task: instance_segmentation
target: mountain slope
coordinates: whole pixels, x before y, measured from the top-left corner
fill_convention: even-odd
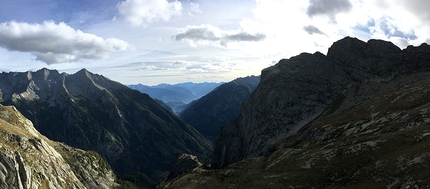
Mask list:
[[[403,51],[390,42],[379,40],[370,40],[366,43],[355,38],[347,37],[339,41],[335,42],[329,50],[327,56],[317,52],[313,54],[303,53],[295,57],[282,60],[277,64],[262,71],[260,84],[247,101],[242,105],[241,112],[238,118],[222,127],[216,138],[214,146],[213,166],[219,167],[248,158],[255,157],[268,153],[269,147],[287,137],[297,133],[301,128],[320,116],[348,90],[355,85],[370,81],[389,81],[399,74],[429,70],[430,66],[430,46],[426,44],[416,47],[410,46]]]
[[[370,81],[352,86],[340,97],[318,118],[308,124],[297,133],[270,146],[270,155],[246,159],[226,166],[222,169],[214,170],[206,170],[201,167],[166,184],[164,188],[316,188],[430,188],[429,170],[430,166],[430,75],[428,71],[400,74],[388,81]]]
[[[243,101],[249,98],[250,94],[254,91],[258,84],[260,79],[260,76],[251,76],[243,78],[239,78],[227,83],[225,83],[215,89],[211,92],[201,98],[190,103],[187,108],[180,113],[180,118],[192,126],[208,139],[213,141],[219,129],[228,121],[237,118],[240,111],[240,106]]]
[[[161,84],[154,86],[148,86],[140,84],[132,85],[128,85],[128,87],[139,91],[147,94],[153,98],[158,99],[162,101],[171,107],[175,113],[179,113],[185,108],[187,104],[205,95],[223,83],[211,83],[207,82],[203,83],[196,83],[188,82],[186,83],[180,83],[172,85],[170,84]]]
[[[60,141],[72,146],[95,151],[99,153],[109,162],[116,173],[120,175],[132,172],[144,173],[153,179],[162,180],[173,166],[178,154],[187,153],[197,155],[201,159],[205,159],[212,150],[210,143],[195,130],[169,111],[164,108],[147,95],[131,89],[119,83],[110,80],[100,75],[93,74],[84,69],[72,75],[60,74],[54,70],[43,69],[36,72],[16,73],[0,73],[0,80],[1,100],[3,104],[15,105],[27,117],[32,120],[36,128],[50,139]]]
[[[0,188],[107,188],[112,188],[116,185],[115,180],[115,176],[106,161],[97,154],[93,152],[88,152],[70,147],[64,144],[51,141],[41,134],[34,128],[32,123],[13,107],[9,107],[0,105]]]

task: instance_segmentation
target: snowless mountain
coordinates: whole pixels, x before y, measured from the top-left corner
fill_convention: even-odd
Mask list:
[[[238,78],[230,82],[221,85],[203,97],[190,103],[180,114],[180,118],[198,130],[204,136],[209,140],[213,141],[219,129],[230,120],[236,119],[239,114],[241,104],[244,100],[248,99],[250,95],[256,88],[260,80],[260,76],[249,76],[242,78]]]
[[[191,102],[202,97],[223,83],[212,83],[208,82],[202,83],[196,83],[188,82],[186,83],[181,83],[172,85],[170,84],[161,84],[154,86],[149,86],[140,84],[132,85],[127,85],[128,87],[150,95],[152,98],[157,99],[162,101],[170,107],[172,108],[175,113],[179,113]]]
[[[241,112],[237,119],[224,125],[218,133],[215,141],[212,168],[220,168],[208,170],[200,167],[165,184],[163,188],[430,188],[429,172],[430,164],[429,148],[430,138],[430,46],[425,44],[416,47],[410,46],[402,50],[390,42],[379,40],[371,40],[364,42],[355,38],[347,37],[334,43],[325,55],[317,52],[313,54],[303,53],[297,56],[281,60],[277,64],[262,71],[260,83],[249,99],[242,104]]]
[[[0,103],[7,105],[13,105],[34,123],[35,128],[50,139],[66,143],[71,146],[100,153],[102,157],[106,159],[118,175],[123,175],[134,172],[146,174],[152,179],[159,181],[165,178],[172,167],[178,155],[184,153],[193,154],[206,161],[212,150],[212,145],[200,133],[148,96],[109,79],[101,75],[93,74],[84,69],[74,74],[70,75],[53,70],[42,69],[35,72],[13,72],[0,74]]]

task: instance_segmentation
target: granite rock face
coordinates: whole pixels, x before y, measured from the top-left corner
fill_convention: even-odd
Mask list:
[[[103,76],[91,73],[84,69],[74,74],[70,75],[52,70],[42,69],[36,72],[14,73],[0,73],[0,103],[7,105],[13,105],[34,123],[37,130],[52,140],[63,142],[71,146],[98,152],[101,156],[107,160],[117,174],[121,175],[133,172],[142,173],[155,180],[162,180],[166,177],[178,154],[187,153],[194,154],[203,159],[207,159],[212,150],[212,146],[201,134],[181,120],[175,115],[148,96],[109,79]]]
[[[88,152],[70,147],[64,144],[51,141],[41,134],[34,128],[32,123],[13,107],[0,105],[0,188],[14,188],[25,189],[30,188],[34,189],[43,188],[112,188],[117,185],[115,182],[116,177],[107,162],[94,152]]]
[[[190,103],[186,109],[180,114],[180,118],[192,126],[208,139],[212,141],[214,140],[219,129],[230,120],[236,119],[239,114],[242,102],[248,99],[259,83],[260,77],[258,76],[249,76],[242,78],[238,78],[230,82],[222,84],[211,92],[201,98]]]
[[[297,56],[282,60],[277,64],[262,71],[260,83],[249,99],[243,104],[238,118],[222,127],[215,140],[212,164],[216,168],[248,158],[255,157],[269,153],[270,146],[296,133],[306,125],[325,113],[337,104],[337,100],[353,87],[360,84],[371,81],[382,82],[391,80],[400,74],[408,72],[416,72],[430,70],[430,46],[426,44],[416,47],[410,46],[403,51],[390,42],[378,40],[370,40],[366,43],[355,38],[346,37],[331,46],[326,56],[318,52],[313,54],[303,53]]]

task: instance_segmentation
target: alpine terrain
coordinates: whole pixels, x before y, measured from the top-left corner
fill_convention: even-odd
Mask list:
[[[33,126],[32,122],[27,119],[13,106],[0,106],[0,188],[34,189],[47,188],[65,188],[69,189],[74,188],[103,188],[107,189],[112,188],[118,185],[115,181],[116,178],[108,163],[96,153],[73,148],[62,143],[52,141],[39,133]]]
[[[175,113],[179,113],[191,102],[202,97],[223,83],[211,83],[207,82],[203,83],[198,83],[186,82],[188,83],[168,84],[161,84],[154,86],[150,86],[139,84],[131,85],[127,85],[128,87],[139,91],[147,94],[153,98],[160,100],[169,106]]]
[[[417,47],[410,46],[402,50],[390,42],[378,40],[361,41],[355,38],[347,37],[332,44],[326,56],[318,52],[313,54],[303,53],[297,56],[282,60],[277,64],[262,71],[260,83],[249,99],[243,103],[239,117],[223,126],[216,136],[211,170],[199,166],[186,174],[176,178],[165,184],[164,188],[430,188],[430,182],[430,87],[430,45],[424,44]]]
[[[4,105],[13,105],[24,115],[33,122],[36,129],[51,140],[59,141],[78,148],[95,151],[108,161],[114,171],[120,176],[132,173],[142,173],[157,181],[163,180],[173,166],[177,157],[183,153],[189,153],[197,156],[202,160],[207,160],[212,151],[212,146],[202,135],[147,95],[131,89],[117,82],[112,81],[103,76],[91,73],[84,69],[74,74],[70,75],[53,70],[43,69],[34,72],[15,73],[0,73],[0,102]]]
[[[260,76],[249,76],[242,78],[238,78],[230,82],[223,84],[201,98],[192,102],[179,114],[180,118],[198,130],[204,136],[213,142],[218,131],[227,121],[236,119],[239,114],[241,103],[248,98],[257,86],[260,80]]]

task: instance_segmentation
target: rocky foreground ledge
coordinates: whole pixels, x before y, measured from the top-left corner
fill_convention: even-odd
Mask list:
[[[60,189],[65,188],[69,189],[80,188],[112,188],[117,185],[115,182],[115,175],[105,160],[100,157],[97,153],[85,151],[70,147],[62,143],[54,142],[39,133],[33,126],[32,122],[27,119],[18,111],[12,106],[4,106],[0,105],[0,188],[34,189],[45,188],[53,188]]]

